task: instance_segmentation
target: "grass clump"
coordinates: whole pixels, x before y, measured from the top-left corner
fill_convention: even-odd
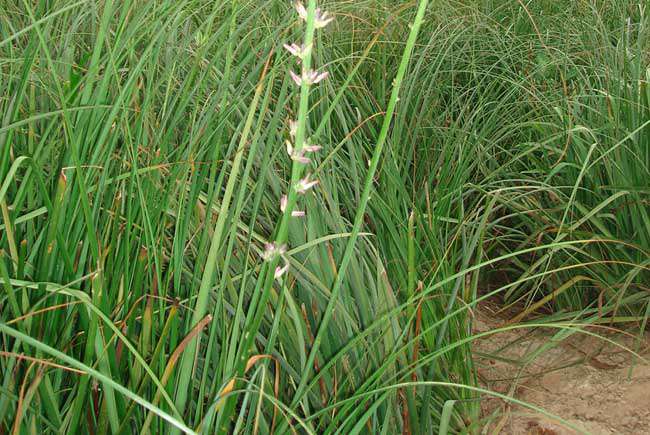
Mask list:
[[[0,2],[0,230],[0,431],[92,433],[170,432],[273,433],[474,433],[482,428],[481,397],[471,351],[473,314],[479,300],[496,295],[519,311],[516,321],[544,313],[538,322],[635,322],[643,327],[648,310],[650,115],[648,15],[641,2],[504,1],[328,2],[309,1],[297,9],[283,0],[207,2],[203,0]]]

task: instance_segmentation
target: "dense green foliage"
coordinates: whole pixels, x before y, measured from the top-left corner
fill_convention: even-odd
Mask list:
[[[0,433],[170,433],[178,430],[233,433],[471,433],[482,428],[481,397],[471,353],[473,309],[481,299],[494,298],[522,313],[515,320],[550,324],[562,337],[596,321],[644,328],[650,309],[650,17],[644,1],[568,0],[438,0],[429,2],[420,29],[416,13],[425,10],[425,1],[370,0],[318,2],[337,19],[314,33],[312,63],[331,75],[302,95],[287,72],[297,64],[281,45],[302,40],[310,31],[286,0],[0,0]],[[299,120],[301,134],[324,147],[305,168],[294,165],[284,150],[292,119]],[[307,171],[320,183],[295,203],[307,216],[293,219],[279,209],[281,196]],[[272,263],[263,261],[264,243],[282,239],[288,242],[289,273],[275,281]]]

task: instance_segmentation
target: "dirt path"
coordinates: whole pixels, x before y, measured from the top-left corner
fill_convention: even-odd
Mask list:
[[[480,340],[474,345],[480,379],[484,387],[505,394],[511,394],[516,398],[544,409],[583,431],[596,435],[621,434],[650,434],[650,366],[619,347],[600,339],[576,333],[560,341],[556,334],[567,334],[557,330],[529,330],[519,329],[499,333]],[[484,433],[557,435],[579,433],[539,413],[518,405],[511,405],[500,399],[486,399],[483,408],[488,430]],[[650,361],[650,335],[646,334],[642,341],[623,333],[614,333],[599,329],[598,333],[630,349],[639,347],[639,354]],[[504,323],[487,304],[479,309],[475,323],[475,332],[490,331]],[[553,347],[548,346],[555,336],[556,341]],[[527,363],[527,356],[538,354]]]

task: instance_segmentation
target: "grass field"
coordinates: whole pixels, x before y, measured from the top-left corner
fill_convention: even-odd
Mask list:
[[[484,424],[480,400],[491,393],[480,388],[472,355],[474,309],[487,298],[517,313],[506,329],[549,325],[561,339],[596,323],[643,333],[650,313],[650,12],[643,0],[373,0],[305,1],[302,9],[285,0],[0,0],[0,433],[247,433],[382,434],[479,433]]]

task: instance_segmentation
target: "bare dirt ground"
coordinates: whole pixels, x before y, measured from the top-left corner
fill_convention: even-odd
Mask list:
[[[486,419],[486,433],[549,435],[588,433],[596,435],[623,434],[650,434],[650,334],[640,337],[624,332],[615,333],[604,328],[597,328],[589,330],[632,350],[636,350],[645,360],[636,357],[628,351],[598,338],[576,333],[562,340],[554,336],[562,330],[538,329],[520,329],[503,332],[477,340],[475,350],[480,379],[483,387],[537,406],[573,425],[577,430],[525,407],[497,398],[485,399],[483,405],[483,414]],[[503,325],[508,316],[501,316],[487,303],[477,310],[474,328],[476,333],[492,330]],[[532,354],[537,357],[528,359]]]

